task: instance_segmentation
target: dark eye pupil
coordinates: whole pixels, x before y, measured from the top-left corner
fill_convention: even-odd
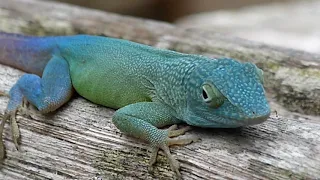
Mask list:
[[[202,94],[203,98],[206,99],[208,98],[208,95],[207,94],[203,89]]]

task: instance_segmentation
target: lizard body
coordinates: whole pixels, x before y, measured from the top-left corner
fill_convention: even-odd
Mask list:
[[[168,158],[172,169],[180,178],[179,163],[171,156],[168,146],[174,144],[186,144],[191,142],[195,139],[174,140],[170,138],[184,133],[188,128],[177,130],[174,126],[166,130],[157,128],[183,122],[193,126],[217,128],[230,128],[260,123],[266,120],[271,112],[265,96],[263,86],[263,72],[252,63],[243,63],[227,58],[214,59],[203,56],[186,54],[156,48],[124,40],[95,36],[84,35],[51,37],[34,37],[0,33],[0,63],[20,69],[30,74],[23,75],[11,89],[9,93],[10,99],[0,127],[1,137],[4,123],[9,118],[13,123],[12,129],[16,146],[19,135],[15,121],[15,113],[23,104],[24,98],[41,112],[45,113],[56,110],[70,99],[73,93],[73,89],[83,97],[95,103],[119,110],[114,113],[112,121],[120,131],[147,141],[152,145],[153,153],[149,164],[155,163],[157,153],[159,148],[163,150]],[[4,156],[3,144],[0,148],[0,156]]]

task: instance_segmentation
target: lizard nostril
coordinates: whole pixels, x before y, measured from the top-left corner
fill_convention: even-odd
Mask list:
[[[257,113],[254,111],[252,111],[252,114],[255,115]]]

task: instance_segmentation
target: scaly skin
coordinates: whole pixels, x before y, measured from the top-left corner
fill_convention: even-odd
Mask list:
[[[115,125],[121,131],[149,142],[153,150],[150,165],[155,163],[158,149],[162,149],[165,153],[174,172],[180,179],[179,164],[171,155],[168,146],[175,144],[188,144],[196,139],[189,139],[175,140],[170,137],[179,136],[191,128],[187,127],[179,130],[174,125],[165,131],[157,128],[183,122],[193,126],[219,128],[232,128],[260,123],[266,120],[271,112],[265,96],[263,86],[263,72],[252,63],[241,63],[229,58],[213,59],[204,56],[183,54],[167,50],[162,50],[128,41],[103,37],[84,35],[60,37],[31,37],[2,33],[0,37],[0,63],[18,68],[33,74],[26,74],[19,79],[9,92],[10,98],[4,117],[0,126],[0,133],[2,134],[3,124],[8,119],[12,120],[13,137],[16,147],[19,133],[15,120],[15,114],[23,105],[23,99],[35,106],[42,113],[54,111],[68,101],[73,93],[73,89],[86,99],[98,104],[117,109],[112,120]],[[0,148],[0,156],[4,156],[3,144]]]

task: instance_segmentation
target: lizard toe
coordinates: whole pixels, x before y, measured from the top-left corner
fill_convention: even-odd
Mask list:
[[[12,138],[15,146],[18,151],[19,149],[19,145],[18,143],[20,139],[20,134],[18,125],[16,120],[16,116],[15,113],[11,115],[10,120],[11,128]]]
[[[10,114],[6,113],[3,116],[0,126],[0,160],[2,161],[4,159],[5,155],[5,147],[3,141],[3,132],[5,124],[6,121],[10,118]]]
[[[190,131],[192,129],[191,126],[186,126],[180,129],[177,129],[177,125],[173,125],[167,129],[168,133],[168,137],[175,137],[185,134],[185,132]]]
[[[171,167],[172,171],[174,171],[178,179],[181,179],[180,166],[179,162],[171,155],[168,145],[161,145],[160,147],[164,152],[168,159],[170,167]]]

